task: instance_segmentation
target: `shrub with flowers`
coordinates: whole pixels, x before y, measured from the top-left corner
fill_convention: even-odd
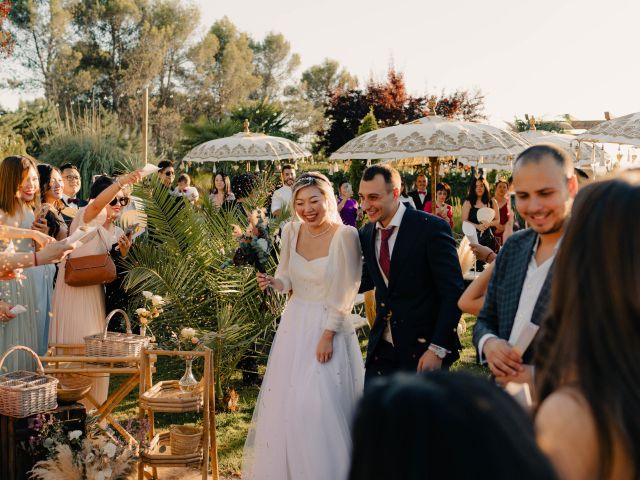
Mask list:
[[[163,307],[167,302],[162,296],[153,294],[152,292],[147,291],[143,291],[142,294],[144,298],[144,302],[143,307],[138,308],[135,312],[138,317],[138,320],[141,326],[141,335],[144,335],[149,324],[163,312]]]

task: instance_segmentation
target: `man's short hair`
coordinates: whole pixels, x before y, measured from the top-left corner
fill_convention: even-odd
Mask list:
[[[421,172],[422,173],[418,173],[416,176],[416,179],[420,177],[425,177],[425,179],[427,179],[427,175],[426,174]]]
[[[63,164],[60,168],[61,173],[62,172],[67,169],[72,169],[79,173],[79,170],[77,166],[76,165],[69,163],[65,163],[67,164]]]
[[[372,181],[376,175],[382,175],[389,191],[393,190],[395,188],[401,189],[401,177],[397,169],[387,164],[378,164],[366,168],[362,176],[362,181]]]
[[[573,161],[569,153],[565,150],[553,144],[537,144],[526,149],[518,155],[514,164],[514,170],[519,166],[531,163],[540,163],[544,158],[549,157],[553,159],[555,163],[563,169],[569,178],[574,175]]]
[[[174,163],[172,161],[168,160],[163,160],[158,163],[158,166],[159,170],[163,170],[169,167],[174,167]]]
[[[282,166],[281,170],[283,174],[285,170],[294,170],[295,172],[295,167],[292,165],[287,164],[287,165]]]

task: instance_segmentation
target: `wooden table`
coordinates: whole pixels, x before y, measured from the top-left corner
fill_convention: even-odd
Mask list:
[[[108,423],[132,444],[137,444],[136,439],[120,425],[111,415],[113,411],[140,382],[141,374],[141,357],[96,357],[79,354],[64,354],[69,351],[84,352],[85,344],[51,344],[46,356],[40,358],[45,367],[45,374],[80,374],[88,376],[97,377],[107,374],[112,375],[122,375],[127,377],[123,383],[113,392],[109,395],[105,402],[101,404],[89,394],[84,398],[97,408],[96,414],[100,422],[104,420]]]

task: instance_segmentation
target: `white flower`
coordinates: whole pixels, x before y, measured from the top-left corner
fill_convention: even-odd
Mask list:
[[[151,299],[153,306],[155,306],[164,305],[165,301],[164,300],[161,296],[157,295],[153,295],[151,298]]]
[[[151,299],[153,297],[153,293],[148,291],[143,291],[142,294],[146,299]]]
[[[74,430],[74,431],[69,432],[69,439],[72,441],[77,439],[81,437],[82,435],[82,431],[78,430]]]
[[[103,452],[107,455],[108,458],[112,458],[115,456],[116,452],[116,445],[110,442],[109,442],[105,444],[103,448]],[[105,477],[108,478],[110,478],[109,477]],[[110,472],[109,475],[110,476]]]
[[[107,480],[111,479],[112,473],[113,473],[111,467],[106,469],[98,472],[96,476],[96,480]]]
[[[261,238],[256,241],[256,244],[266,253],[268,249],[268,244],[266,240],[267,239]]]
[[[186,340],[189,340],[196,335],[196,333],[195,329],[191,328],[183,328],[180,333],[180,337]]]
[[[151,313],[145,308],[140,308],[136,309],[135,313],[140,316],[145,316],[149,313]]]

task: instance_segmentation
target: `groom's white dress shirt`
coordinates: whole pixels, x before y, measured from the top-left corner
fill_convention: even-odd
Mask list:
[[[395,227],[388,240],[389,251],[391,262],[393,257],[393,251],[403,217],[407,207],[401,202],[394,216],[387,226],[386,228]],[[379,263],[381,244],[381,235],[379,231],[385,228],[378,221],[376,224],[376,233],[375,248],[376,258]],[[383,339],[393,345],[393,341],[390,328],[387,321],[383,334]],[[389,280],[385,275],[381,268],[379,268],[385,282],[388,287]]]

